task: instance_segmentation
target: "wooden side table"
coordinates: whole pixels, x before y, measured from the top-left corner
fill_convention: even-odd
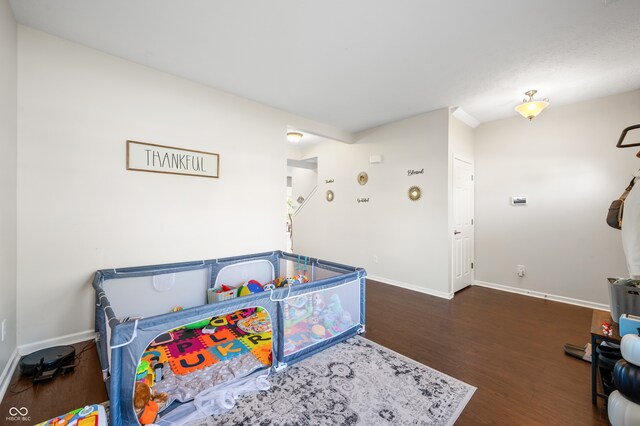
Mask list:
[[[597,396],[605,399],[608,397],[603,393],[598,393],[597,388],[598,361],[597,346],[604,341],[614,343],[619,345],[621,340],[618,324],[613,321],[609,312],[597,310],[593,310],[591,327],[592,367],[592,403],[597,405]],[[606,322],[612,325],[612,335],[610,336],[604,335],[602,328],[602,322]]]

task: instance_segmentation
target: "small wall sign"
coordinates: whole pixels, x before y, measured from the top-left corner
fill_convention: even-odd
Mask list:
[[[526,196],[512,196],[511,199],[511,204],[515,206],[526,206],[527,204],[527,200]]]
[[[219,154],[147,143],[128,140],[127,145],[126,166],[128,170],[143,171],[161,173],[217,178],[219,177]]]
[[[412,170],[414,169],[407,170],[407,176],[410,176],[418,174],[424,174],[424,168],[420,169],[422,170]]]
[[[334,179],[327,179],[329,180],[325,180],[325,184],[327,184],[334,183]]]
[[[366,198],[357,198],[357,202],[360,203],[367,203],[369,202],[369,198],[368,197]]]

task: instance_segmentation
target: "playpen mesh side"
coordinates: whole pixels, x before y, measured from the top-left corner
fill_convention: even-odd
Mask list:
[[[366,273],[362,269],[345,277],[338,277],[330,280],[328,284],[309,288],[298,291],[286,299],[280,302],[281,315],[278,319],[281,332],[278,339],[278,352],[281,356],[280,364],[289,365],[299,361],[326,348],[360,333],[364,332],[365,318],[365,279]],[[316,308],[314,312],[313,297],[321,296],[325,305],[320,311]],[[297,309],[301,308],[301,315],[295,318],[291,314],[291,305],[295,305]],[[284,307],[292,301],[288,308],[289,316]]]
[[[207,318],[218,316],[226,313],[258,306],[263,308],[272,319],[272,336],[276,336],[279,332],[277,324],[278,307],[276,302],[272,302],[267,294],[262,293],[218,303],[206,305],[182,311],[140,320],[136,323],[131,321],[117,325],[113,330],[111,341],[112,357],[110,389],[111,412],[116,424],[136,424],[136,419],[132,404],[136,369],[139,361],[149,345],[157,336],[167,331]],[[278,360],[277,346],[273,350],[273,358]]]
[[[214,277],[212,277],[213,283],[212,288],[217,289],[221,288],[222,284],[235,288],[239,287],[250,280],[254,280],[262,284],[265,284],[275,279],[275,270],[274,265],[269,259],[258,259],[248,261],[230,264],[222,267]]]
[[[256,255],[241,256],[205,261],[211,265],[211,274],[209,288],[220,288],[223,283],[232,287],[236,287],[252,279],[264,284],[274,279],[279,273],[279,265],[278,260],[283,252],[277,252],[254,254]]]
[[[206,304],[206,294],[209,278],[209,267],[202,267],[198,269],[183,271],[165,271],[159,274],[142,276],[126,276],[107,279],[103,282],[102,287],[111,304],[115,315],[120,319],[127,317],[147,317],[164,314],[172,311],[173,308],[180,307],[184,309]]]
[[[279,261],[280,277],[287,278],[294,278],[304,276],[311,282],[318,281],[338,276],[350,271],[339,271],[335,269],[330,269],[320,264],[316,261],[307,260],[306,262],[303,260],[298,261],[297,259],[281,258]]]
[[[360,310],[361,306],[360,295],[360,281],[356,279],[347,283],[321,290],[311,290],[303,294],[282,301],[283,323],[283,356],[287,357],[311,346],[321,344],[336,336],[343,334],[360,325]]]
[[[228,258],[166,264],[100,270],[94,275],[93,286],[96,292],[95,329],[97,336],[98,353],[105,382],[108,382],[111,359],[110,345],[112,330],[124,317],[147,317],[169,313],[173,307],[180,306],[187,308],[206,304],[206,290],[212,283],[220,269],[227,265],[258,260],[266,260],[272,266],[267,266],[271,276],[278,273],[278,259],[282,252],[276,251]],[[143,303],[152,295],[160,297],[152,303]]]

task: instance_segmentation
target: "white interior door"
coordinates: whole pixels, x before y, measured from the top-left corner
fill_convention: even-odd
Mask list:
[[[473,278],[474,244],[474,194],[473,165],[467,161],[454,157],[453,162],[453,265],[452,285],[454,293],[472,284]]]

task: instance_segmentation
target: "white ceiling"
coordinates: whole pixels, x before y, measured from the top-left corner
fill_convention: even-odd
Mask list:
[[[550,97],[550,107],[640,88],[640,1],[636,0],[349,0],[304,1],[300,0],[238,1],[216,0],[10,0],[17,19],[22,24],[143,64],[349,131],[358,131],[445,106],[458,106],[481,122],[510,116],[526,90],[537,89],[539,98]]]

